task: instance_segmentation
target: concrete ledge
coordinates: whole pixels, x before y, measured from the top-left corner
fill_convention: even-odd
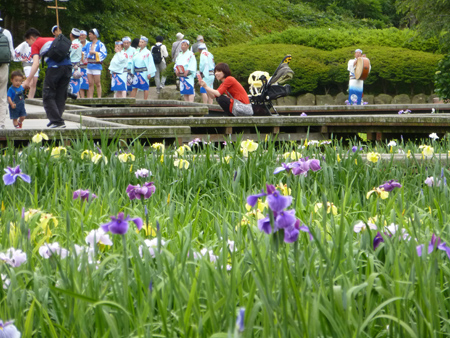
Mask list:
[[[136,100],[135,98],[117,98],[108,97],[104,98],[86,98],[82,99],[80,98],[75,100],[69,99],[67,99],[66,103],[68,104],[72,104],[82,106],[128,106],[134,104]]]
[[[65,111],[66,110],[75,110],[86,109],[89,107],[83,107],[85,106],[72,104],[67,103],[69,100],[66,101]],[[26,104],[29,104],[43,107],[43,104],[42,99],[26,99]],[[72,100],[71,101],[73,102],[77,102],[78,101]]]
[[[143,118],[139,120],[127,118],[109,118],[108,121],[118,123],[128,124],[134,122],[141,125],[177,125],[231,127],[238,126],[321,126],[326,125],[330,126],[349,125],[361,126],[362,125],[385,125],[400,126],[404,125],[411,126],[443,126],[450,127],[450,115],[444,114],[410,114],[406,115],[375,115],[329,116],[309,116],[305,117],[297,116],[248,117],[202,117],[198,118],[190,117]]]
[[[190,127],[159,126],[158,127],[146,128],[137,128],[127,127],[127,129],[119,128],[103,128],[89,129],[85,128],[69,129],[44,129],[44,132],[51,138],[78,138],[86,135],[89,137],[98,138],[102,135],[106,134],[109,139],[117,137],[137,138],[172,138],[190,135]],[[42,129],[23,129],[19,130],[0,130],[0,141],[8,140],[30,140],[37,133],[43,131]]]
[[[408,109],[412,111],[409,115],[418,113],[423,114],[431,113],[433,107],[437,113],[450,113],[450,104],[376,104],[374,105],[348,105],[310,106],[276,106],[278,113],[283,115],[290,114],[300,114],[303,112],[314,115],[327,113],[327,115],[336,114],[359,114],[363,113],[372,114],[394,114],[399,115],[397,111]]]
[[[134,108],[126,107],[115,107],[111,108],[91,108],[87,110],[84,109],[70,112],[73,114],[79,114],[85,116],[99,117],[103,118],[108,117],[118,117],[122,116],[129,117],[138,117],[140,118],[145,117],[180,116],[184,117],[189,116],[203,116],[208,114],[208,107],[132,107]]]

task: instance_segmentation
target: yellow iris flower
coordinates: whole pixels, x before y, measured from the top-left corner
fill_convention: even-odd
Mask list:
[[[38,133],[32,137],[32,142],[34,143],[38,143],[42,142],[43,139],[48,140],[49,140],[48,136],[45,133],[41,132],[39,133]]]
[[[337,215],[337,208],[333,203],[327,202],[327,214],[332,213],[333,215]],[[317,203],[314,208],[314,211],[317,213],[318,210],[322,208],[323,208],[323,203]]]
[[[426,145],[422,145],[418,148],[421,149],[422,149],[422,155],[425,156],[429,157],[433,156],[434,152],[434,148],[430,146]]]
[[[178,159],[174,161],[174,166],[180,169],[188,169],[190,164],[187,160],[182,159]]]
[[[369,152],[371,153],[367,153],[367,160],[374,163],[377,163],[378,161],[381,157],[382,156],[378,153],[374,152]]]
[[[135,161],[135,156],[133,154],[129,153],[124,153],[119,155],[118,154],[118,158],[120,162],[124,163],[128,162],[132,162]]]
[[[183,145],[179,147],[176,151],[179,156],[183,156],[186,150],[187,151],[191,151],[191,148],[187,145]]]
[[[385,191],[384,188],[375,188],[374,186],[373,190],[369,191],[366,196],[366,197],[368,200],[371,194],[376,193],[381,199],[385,199],[388,198],[389,194],[389,192]]]

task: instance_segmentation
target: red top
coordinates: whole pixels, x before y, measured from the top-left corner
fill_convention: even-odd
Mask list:
[[[47,52],[50,47],[51,43],[53,42],[54,38],[48,38],[38,37],[31,47],[31,57],[32,57],[37,54],[37,55],[41,56]]]
[[[217,90],[221,95],[226,94],[228,95],[227,91],[234,99],[236,99],[245,104],[249,104],[250,102],[247,94],[245,90],[242,86],[234,77],[228,75],[222,83]],[[232,110],[233,105],[233,101],[231,98],[230,109],[230,113]]]

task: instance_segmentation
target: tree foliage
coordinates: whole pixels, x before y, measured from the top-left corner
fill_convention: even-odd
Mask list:
[[[448,33],[450,29],[450,0],[438,0],[434,1],[424,0],[397,0],[396,2],[398,9],[404,16],[404,20],[409,26],[418,30],[424,37],[439,37],[440,41],[447,49],[450,47],[450,43],[448,37]]]

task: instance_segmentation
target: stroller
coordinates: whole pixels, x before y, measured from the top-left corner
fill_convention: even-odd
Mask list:
[[[257,71],[253,72],[249,77],[248,82],[250,86],[249,92],[250,92],[249,98],[253,108],[254,116],[272,116],[272,110],[274,115],[278,115],[278,114],[271,101],[289,95],[291,91],[290,85],[280,85],[288,80],[292,79],[294,73],[289,66],[289,62],[291,61],[291,55],[286,55],[271,78],[267,72]]]

